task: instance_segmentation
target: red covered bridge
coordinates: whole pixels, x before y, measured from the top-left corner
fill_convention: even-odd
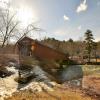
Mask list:
[[[25,37],[23,38],[18,41],[17,41],[16,45],[16,49],[15,49],[17,53],[18,53],[23,56],[34,56],[41,59],[56,60],[66,60],[67,59],[67,55],[54,49],[47,46],[39,42],[28,37]]]

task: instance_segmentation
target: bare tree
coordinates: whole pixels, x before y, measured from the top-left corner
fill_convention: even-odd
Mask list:
[[[19,23],[19,22],[15,20],[16,13],[11,14],[9,7],[8,9],[0,9],[0,23],[1,21],[0,28],[0,38],[2,45],[1,46],[2,48],[9,42],[10,38],[14,36],[15,34],[14,33],[17,29],[17,27]]]
[[[30,34],[28,33],[33,33],[34,31],[36,32],[40,32],[44,31],[42,32],[46,31],[38,27],[36,27],[34,23],[29,24],[26,28],[25,28],[21,30],[23,31],[19,32],[20,33],[15,36],[18,40],[19,40],[28,35]],[[39,35],[40,35],[40,34],[39,33]]]
[[[97,42],[93,42],[93,48],[92,46],[94,54],[94,56],[97,64],[97,52],[98,46]]]
[[[74,53],[75,52],[74,43],[73,39],[70,38],[68,41],[69,43],[70,53],[71,59],[73,59]]]
[[[9,9],[9,8],[5,10],[4,9],[2,10],[1,8],[0,13],[1,13],[0,16],[1,25],[0,26],[0,42],[2,43],[2,47],[1,45],[2,49],[7,43],[8,45],[8,41],[9,42],[11,38],[13,38],[17,40],[18,40],[29,34],[30,32],[37,31],[45,31],[37,27],[35,27],[35,23],[32,23],[28,25],[26,26],[28,27],[20,29],[19,26],[20,23],[21,25],[20,21],[16,20],[15,21],[16,15],[16,13],[12,14],[11,13]]]

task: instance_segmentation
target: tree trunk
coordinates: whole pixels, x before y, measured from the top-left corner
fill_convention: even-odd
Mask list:
[[[95,52],[95,58],[97,64],[97,59],[96,50]]]
[[[1,47],[3,48],[5,46],[5,42],[7,41],[4,40]]]
[[[91,55],[90,57],[91,53],[89,53],[88,60],[89,64],[90,63]]]

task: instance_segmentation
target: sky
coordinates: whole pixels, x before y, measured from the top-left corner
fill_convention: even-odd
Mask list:
[[[83,38],[86,31],[88,29],[92,30],[94,36],[96,40],[96,41],[100,40],[100,0],[0,0],[1,1],[10,2],[11,6],[13,9],[17,9],[19,11],[19,15],[18,15],[24,24],[23,25],[27,24],[27,19],[28,21],[28,22],[32,20],[37,23],[40,28],[46,31],[47,32],[42,32],[40,33],[43,38],[44,37],[53,37],[60,40],[67,40],[70,38],[72,38],[74,40],[79,40]],[[38,38],[40,35],[37,35],[33,36]]]

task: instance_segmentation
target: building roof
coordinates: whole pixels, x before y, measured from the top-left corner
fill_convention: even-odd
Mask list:
[[[23,40],[23,39],[27,39],[31,41],[35,41],[35,40],[27,36],[20,38],[16,43],[16,44]]]

